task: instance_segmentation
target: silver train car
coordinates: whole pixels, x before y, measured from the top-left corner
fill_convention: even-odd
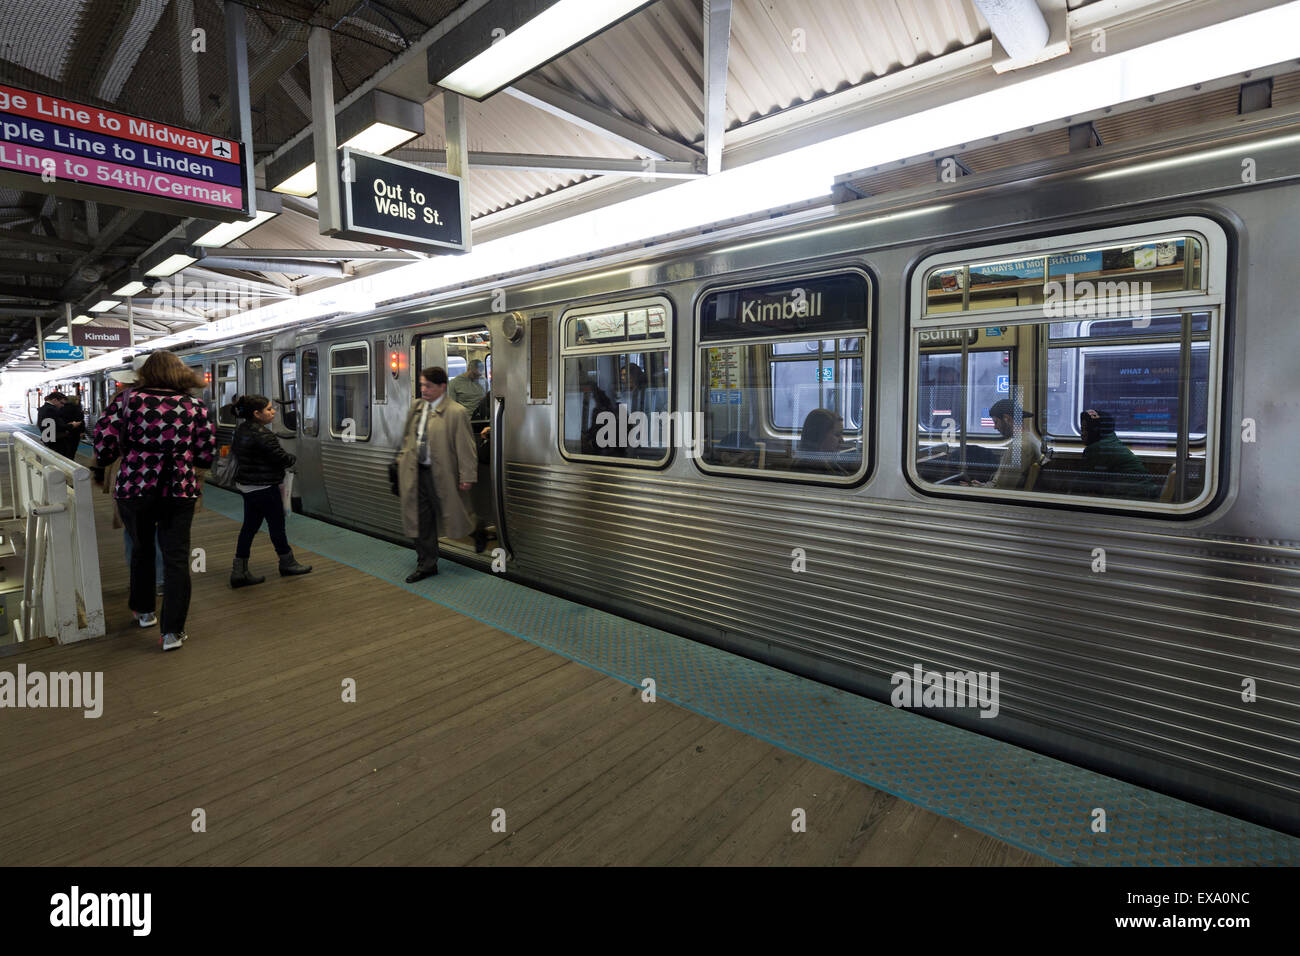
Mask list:
[[[1300,512],[1294,507],[1299,469],[1293,262],[1300,219],[1300,157],[1296,120],[1236,124],[1158,149],[1086,151],[1000,172],[675,240],[596,261],[381,306],[375,313],[183,353],[208,376],[214,405],[256,391],[283,403],[275,428],[297,459],[294,497],[304,514],[402,541],[398,506],[385,481],[421,369],[484,361],[485,398],[475,411],[488,439],[474,504],[496,533],[481,556],[466,542],[446,542],[458,559],[487,570],[495,552],[513,578],[880,700],[909,703],[925,714],[1278,828],[1300,834]],[[997,675],[997,702],[962,699],[960,676]]]

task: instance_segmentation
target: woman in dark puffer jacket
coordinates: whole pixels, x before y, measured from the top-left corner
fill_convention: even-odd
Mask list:
[[[231,587],[235,588],[262,583],[266,578],[253,576],[248,568],[252,542],[265,520],[278,557],[281,577],[309,573],[311,567],[298,564],[289,545],[285,531],[285,518],[279,485],[284,481],[286,469],[292,467],[296,458],[283,450],[278,440],[268,427],[275,415],[275,410],[268,397],[256,395],[237,396],[230,408],[241,421],[234,434],[231,451],[237,458],[236,488],[244,498],[244,520],[239,536],[231,577]]]

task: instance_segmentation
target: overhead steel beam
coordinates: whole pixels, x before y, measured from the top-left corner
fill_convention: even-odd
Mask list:
[[[341,194],[339,177],[335,171],[337,149],[331,44],[331,32],[323,27],[313,27],[309,36],[308,46],[311,87],[314,149],[317,173],[317,197],[319,232],[324,235],[341,229]]]
[[[973,0],[974,4],[989,24],[992,33],[1011,57],[1017,60],[1028,59],[1043,50],[1048,42],[1050,31],[1047,21],[1035,0]]]
[[[296,275],[320,275],[341,276],[345,273],[342,265],[314,260],[268,260],[236,259],[205,255],[200,260],[207,269],[242,271],[271,271]]]
[[[0,284],[0,295],[17,299],[51,303],[58,301],[56,292],[51,289],[38,291],[27,287],[8,284]]]
[[[16,243],[67,252],[90,252],[93,247],[87,244],[59,238],[55,236],[49,236],[23,232],[21,233],[6,229],[0,229],[0,242]]]
[[[448,174],[464,179],[469,163],[467,132],[467,119],[463,96],[449,91],[443,93],[445,158]],[[471,250],[471,219],[468,201],[461,201],[460,206],[460,242],[466,251]],[[461,198],[466,199],[462,183]]]
[[[245,11],[243,4],[227,1],[223,6],[226,29],[225,33],[228,81],[228,104],[230,112],[230,130],[232,137],[241,144],[245,182],[249,187],[246,194],[250,219],[257,214],[257,191],[255,187],[254,159],[252,150],[253,132],[251,116],[250,88]]]
[[[721,170],[721,159],[725,129],[727,68],[730,36],[731,0],[705,0],[704,9],[704,149],[707,174],[712,175]]]
[[[38,261],[31,259],[15,259],[0,257],[0,273],[36,273],[62,276],[66,276],[72,264],[66,263]]]
[[[223,247],[218,250],[212,250],[214,254],[226,259],[313,259],[347,261],[352,260],[386,260],[390,259],[410,262],[417,261],[413,255],[403,250],[328,250],[306,249],[260,249]]]
[[[642,160],[631,160],[574,156],[480,152],[468,152],[470,168],[511,171],[560,172],[588,175],[643,176],[647,178],[695,178],[703,175],[696,163],[669,160],[655,161],[648,165]],[[395,150],[387,155],[395,159],[431,166],[446,166],[446,151],[437,149],[409,148]]]
[[[668,159],[703,164],[703,155],[693,148],[683,144],[537,78],[528,77],[501,91],[559,118],[656,159]]]

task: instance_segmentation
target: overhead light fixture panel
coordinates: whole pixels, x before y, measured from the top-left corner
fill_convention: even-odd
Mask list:
[[[429,82],[480,101],[649,5],[654,0],[492,0],[434,44],[428,51]]]

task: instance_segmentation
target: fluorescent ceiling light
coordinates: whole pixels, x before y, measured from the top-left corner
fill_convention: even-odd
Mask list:
[[[197,261],[195,257],[180,253],[176,253],[169,256],[157,265],[146,271],[146,275],[161,278],[168,277]]]
[[[407,142],[413,135],[411,131],[377,121],[349,139],[343,145],[364,152],[375,154],[383,154]]]
[[[647,4],[647,0],[559,0],[546,10],[528,20],[457,68],[435,80],[438,85],[478,100],[485,98],[521,76],[529,73],[595,34]],[[445,52],[431,49],[431,56],[441,59]]]
[[[83,314],[76,317],[72,320],[72,324],[77,325],[85,324],[93,321],[93,317],[88,315]]]
[[[193,245],[207,247],[221,247],[229,244],[277,215],[275,212],[259,209],[253,219],[220,224],[213,228],[194,240]]]
[[[119,304],[116,300],[105,299],[98,302],[94,305],[90,306],[89,311],[99,313],[110,311],[115,308]]]
[[[382,123],[374,123],[346,141],[342,145],[373,154],[382,155],[409,141],[417,135],[408,130]],[[315,195],[318,190],[316,171],[316,164],[312,162],[275,187],[273,191],[308,198]]]
[[[146,284],[137,280],[131,280],[118,289],[114,291],[113,295],[128,297],[136,295],[148,288]]]
[[[273,187],[273,191],[308,198],[314,195],[317,191],[315,162],[313,162],[298,171],[279,184]]]
[[[341,144],[365,152],[382,155],[422,135],[425,130],[424,105],[380,90],[372,90],[339,112],[336,121],[337,137]],[[309,197],[317,193],[314,142],[309,134],[284,152],[266,161],[266,177],[274,192]]]

